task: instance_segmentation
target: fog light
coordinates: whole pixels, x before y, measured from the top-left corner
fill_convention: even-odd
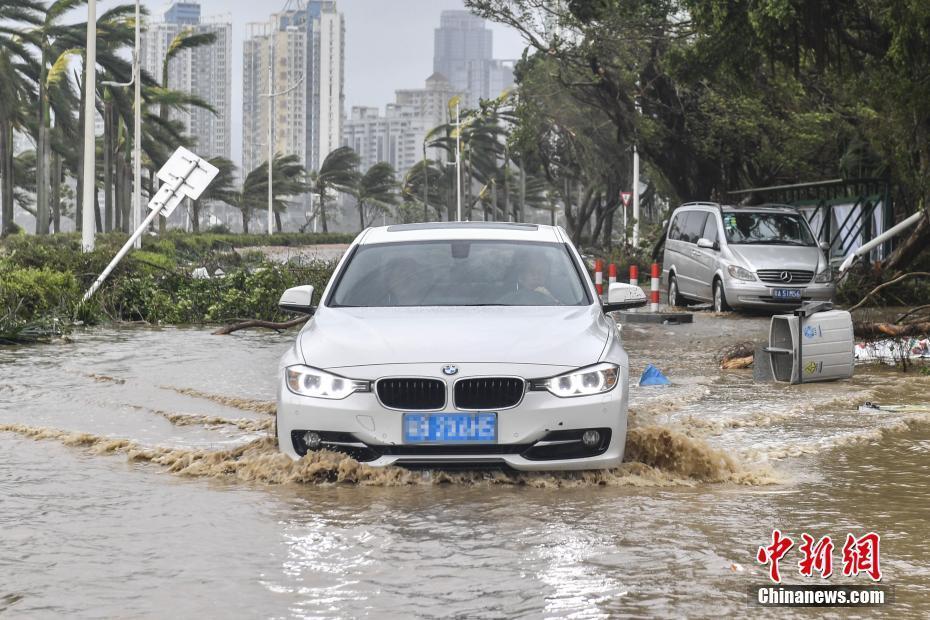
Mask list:
[[[310,450],[319,450],[322,445],[322,440],[319,434],[315,432],[307,432],[304,436],[304,442]]]
[[[598,431],[591,430],[584,432],[582,437],[582,441],[585,446],[589,448],[594,448],[599,444],[600,440],[600,434]]]

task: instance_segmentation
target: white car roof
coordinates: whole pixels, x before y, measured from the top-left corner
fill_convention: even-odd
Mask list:
[[[436,223],[402,224],[371,228],[361,234],[359,241],[362,245],[382,243],[440,240],[503,240],[549,242],[562,242],[563,240],[558,227],[543,225],[500,222],[438,222]]]

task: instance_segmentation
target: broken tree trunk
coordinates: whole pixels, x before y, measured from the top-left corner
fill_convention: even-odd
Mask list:
[[[282,322],[275,322],[259,320],[249,320],[225,326],[213,332],[213,335],[227,335],[241,330],[255,328],[261,328],[274,330],[279,332],[294,327],[299,326],[307,322],[312,317],[306,316],[302,316],[290,321]]]

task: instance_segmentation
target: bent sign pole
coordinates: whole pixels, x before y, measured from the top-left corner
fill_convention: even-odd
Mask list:
[[[82,302],[89,300],[132,247],[143,232],[155,219],[158,215],[163,214],[168,217],[186,197],[196,201],[218,174],[218,169],[211,164],[181,146],[156,175],[164,183],[149,203],[150,213],[132,235],[84,295]]]

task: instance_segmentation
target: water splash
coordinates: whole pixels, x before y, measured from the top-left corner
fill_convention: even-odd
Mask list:
[[[204,392],[191,388],[181,388],[170,386],[159,386],[163,389],[173,390],[179,394],[203,400],[208,400],[226,406],[242,410],[272,415],[276,414],[276,403],[273,401],[263,401]]]

